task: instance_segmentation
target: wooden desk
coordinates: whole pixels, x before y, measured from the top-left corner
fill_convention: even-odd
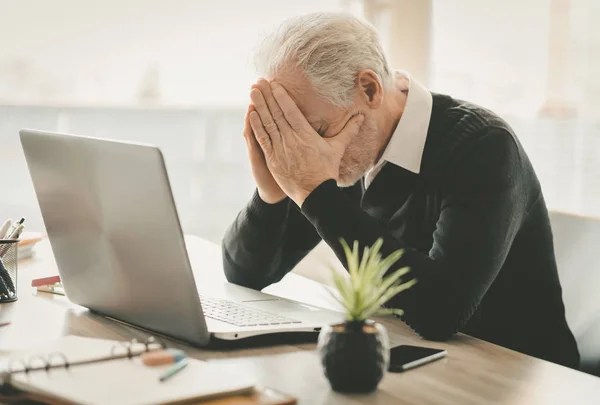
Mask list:
[[[448,352],[447,358],[401,374],[387,374],[376,393],[368,395],[343,395],[332,392],[324,376],[313,344],[284,345],[268,348],[260,348],[226,351],[217,351],[186,347],[187,352],[197,358],[229,364],[232,368],[254,374],[260,383],[296,396],[301,404],[534,404],[600,404],[600,378],[530,357],[465,335],[460,335],[446,343],[424,341],[401,322],[390,319],[381,319],[382,323],[386,326],[393,344],[414,344],[445,348]],[[19,276],[19,301],[0,305],[0,320],[11,319],[12,325],[0,328],[0,349],[38,339],[48,339],[70,334],[91,337],[127,340],[133,338],[143,339],[148,336],[145,332],[105,319],[69,302],[66,298],[43,293],[37,295],[29,285],[32,278],[55,274],[56,268],[48,242],[40,243],[37,257],[21,262]],[[281,283],[269,287],[267,291],[314,304],[333,307],[332,301],[319,284],[295,274],[288,274]],[[196,238],[192,243],[191,261],[204,270],[199,276],[222,281],[219,247]],[[173,346],[182,347],[174,341]]]

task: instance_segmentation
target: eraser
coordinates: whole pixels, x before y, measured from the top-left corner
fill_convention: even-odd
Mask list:
[[[148,366],[158,366],[162,365],[175,363],[187,357],[187,355],[184,351],[177,349],[170,348],[168,349],[143,353],[141,357],[143,363]]]

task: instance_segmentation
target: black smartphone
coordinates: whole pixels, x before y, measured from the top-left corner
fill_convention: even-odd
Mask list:
[[[404,345],[400,345],[391,349],[390,354],[390,362],[388,370],[391,372],[400,372],[419,366],[444,357],[447,355],[446,350],[416,346]]]

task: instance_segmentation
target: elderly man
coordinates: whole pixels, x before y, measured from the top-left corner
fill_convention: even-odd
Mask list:
[[[405,252],[397,267],[409,266],[418,284],[387,302],[404,310],[403,320],[425,339],[443,340],[460,331],[515,350],[575,368],[579,358],[575,340],[567,324],[554,255],[548,214],[538,179],[523,148],[507,123],[490,111],[476,105],[430,92],[405,72],[391,70],[374,27],[350,15],[324,13],[291,19],[266,41],[260,55],[264,77],[252,87],[244,134],[257,191],[226,233],[223,244],[224,268],[230,282],[258,289],[278,281],[323,239],[345,263],[340,237],[367,247],[383,236],[383,256],[402,248]]]

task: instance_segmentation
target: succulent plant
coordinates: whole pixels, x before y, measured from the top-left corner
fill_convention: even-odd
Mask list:
[[[402,315],[403,310],[395,308],[385,308],[384,304],[399,293],[413,286],[418,280],[412,279],[406,282],[402,282],[402,277],[410,271],[408,267],[404,267],[387,274],[389,269],[399,260],[403,253],[401,249],[394,252],[384,259],[379,252],[384,240],[380,238],[370,247],[365,247],[361,258],[358,241],[354,241],[352,250],[344,239],[340,240],[346,256],[349,278],[344,277],[332,269],[334,283],[339,295],[331,294],[345,309],[347,322],[363,322],[371,317],[390,314]]]

